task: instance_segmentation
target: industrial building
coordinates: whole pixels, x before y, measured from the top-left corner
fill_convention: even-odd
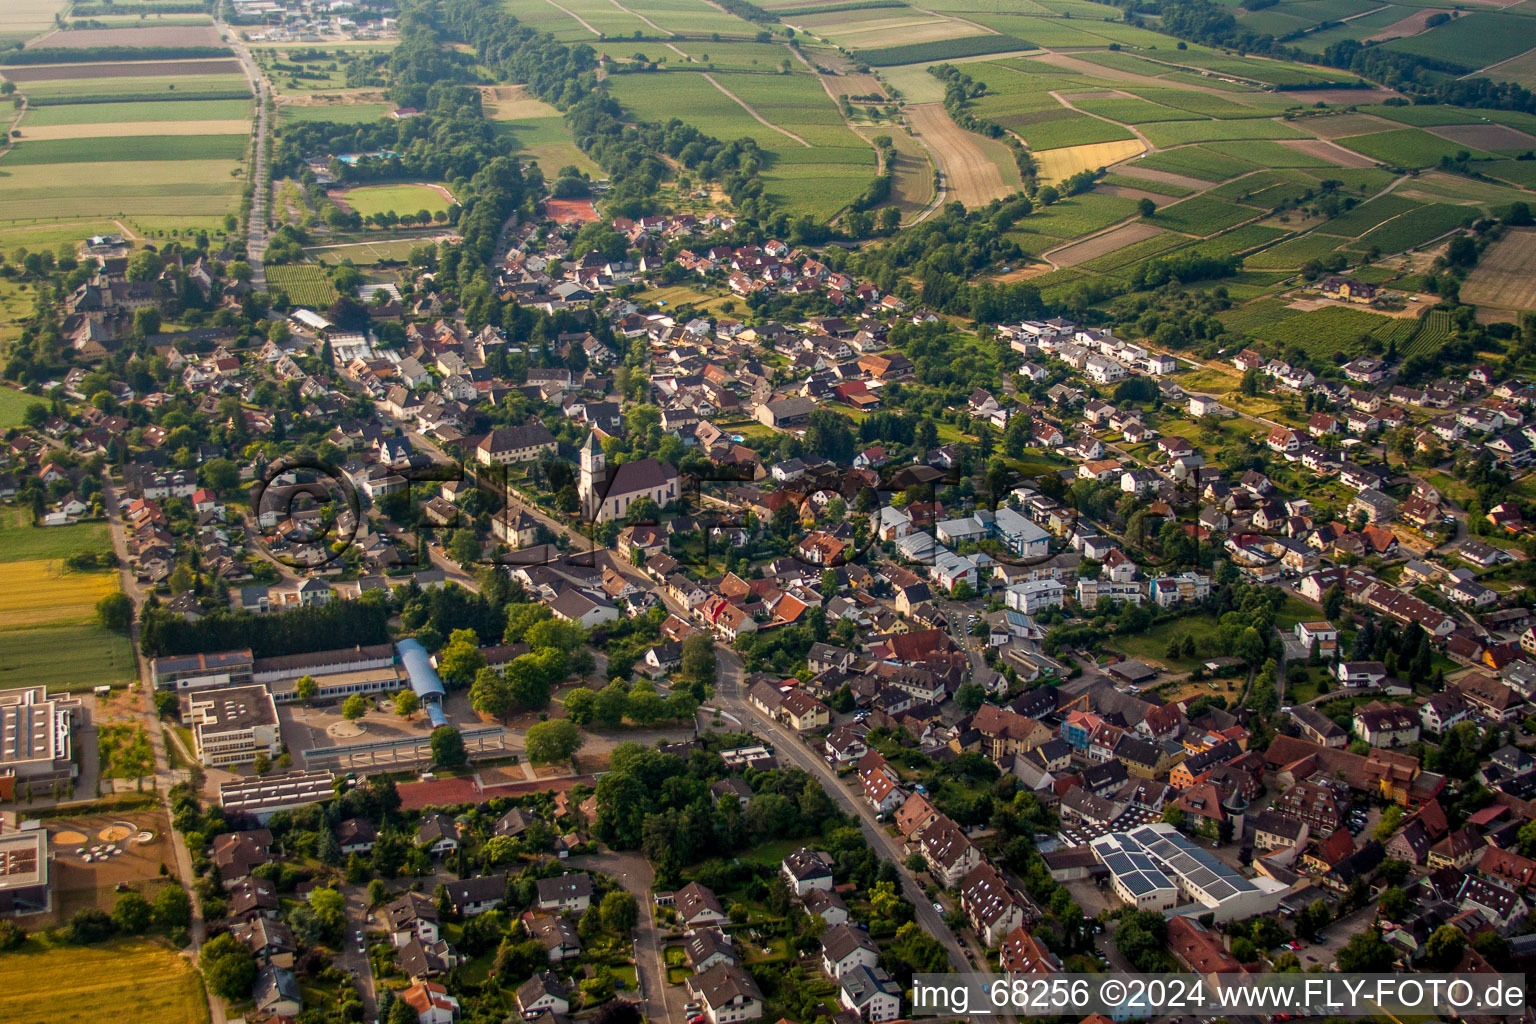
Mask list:
[[[1211,914],[1216,922],[1249,917],[1274,910],[1288,890],[1285,885],[1265,877],[1248,879],[1169,825],[1158,822],[1100,837],[1091,843],[1094,854],[1110,873],[1111,887],[1123,901],[1142,910],[1154,910],[1170,916]]]

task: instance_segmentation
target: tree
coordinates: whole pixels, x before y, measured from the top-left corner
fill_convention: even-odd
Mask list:
[[[478,534],[472,529],[460,529],[455,531],[449,542],[448,553],[452,558],[462,566],[470,566],[479,560],[481,553],[481,544]]]
[[[1403,921],[1411,906],[1411,902],[1403,889],[1393,884],[1383,891],[1380,900],[1380,911],[1388,919],[1399,923]]]
[[[295,694],[301,701],[308,701],[314,699],[318,693],[318,684],[312,675],[304,675],[297,680],[295,686]]]
[[[96,603],[96,614],[100,625],[105,629],[116,632],[126,632],[132,623],[133,609],[132,601],[124,594],[119,592],[106,595]]]
[[[1156,203],[1150,198],[1143,197],[1138,203],[1138,211],[1140,215],[1145,218],[1150,218],[1156,213]]]
[[[116,926],[113,918],[104,911],[96,908],[87,908],[74,912],[65,931],[67,940],[74,944],[84,945],[103,941],[112,935]]]
[[[1430,934],[1425,949],[1425,958],[1428,965],[1434,970],[1447,971],[1455,967],[1461,960],[1467,944],[1466,934],[1454,925],[1443,925]]]
[[[397,998],[390,1006],[386,1019],[387,1024],[418,1024],[418,1014],[405,1000]]]
[[[458,729],[450,725],[443,725],[433,730],[430,739],[430,745],[434,764],[441,767],[450,768],[462,766],[467,762],[467,753],[461,736]]]
[[[354,722],[364,717],[367,711],[367,700],[360,694],[353,694],[344,701],[341,710],[341,714],[345,720]]]
[[[638,904],[633,894],[620,890],[614,890],[605,895],[601,904],[602,919],[606,928],[622,936],[628,935],[638,922]]]
[[[445,683],[452,687],[461,688],[470,686],[475,679],[478,671],[485,666],[485,659],[479,648],[478,637],[473,629],[455,629],[450,635],[448,643],[438,657],[438,671]]]
[[[517,704],[510,685],[504,676],[489,667],[479,669],[470,692],[471,707],[479,714],[498,719],[504,718],[514,710]]]
[[[1171,825],[1178,829],[1182,829],[1185,823],[1186,816],[1184,810],[1174,805],[1169,805],[1164,808],[1162,816],[1163,822]]]
[[[566,712],[571,721],[579,725],[584,725],[597,719],[597,693],[588,687],[577,687],[566,694],[564,701]]]
[[[689,636],[683,641],[679,676],[688,683],[697,696],[703,697],[703,689],[715,685],[717,668],[716,654],[712,638],[708,633],[700,632]]]
[[[215,937],[203,946],[200,958],[200,964],[209,989],[227,999],[246,999],[250,997],[252,984],[256,974],[256,963],[250,951],[229,933],[224,933]]]
[[[118,931],[124,934],[137,935],[145,931],[150,925],[153,914],[150,902],[138,893],[130,891],[119,895],[114,903],[111,918]]]
[[[1379,929],[1374,925],[1364,931],[1355,934],[1339,952],[1335,960],[1341,972],[1349,973],[1380,973],[1388,970],[1397,957],[1394,951],[1384,940]]]
[[[399,717],[408,719],[418,712],[421,704],[420,699],[413,689],[405,688],[398,692],[394,698],[395,712]]]
[[[188,927],[191,919],[191,901],[187,890],[175,885],[163,887],[156,893],[152,905],[154,923],[164,929],[173,931]]]
[[[584,737],[576,725],[568,719],[553,719],[530,726],[526,735],[526,750],[529,761],[536,764],[546,764],[567,761],[584,745]]]
[[[980,684],[973,681],[968,681],[960,686],[955,693],[956,704],[967,714],[975,714],[985,700],[985,690]]]

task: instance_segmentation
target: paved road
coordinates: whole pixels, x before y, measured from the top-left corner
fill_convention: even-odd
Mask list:
[[[247,260],[252,272],[251,284],[258,292],[266,289],[263,258],[267,243],[267,211],[270,189],[267,162],[268,132],[267,101],[271,94],[268,86],[246,46],[228,25],[217,22],[216,27],[229,41],[251,84],[255,99],[254,154],[252,166],[252,200],[247,229]]]
[[[366,933],[372,922],[365,886],[344,884],[338,887],[346,901],[347,928],[342,941],[342,947],[333,958],[334,965],[353,974],[365,1010],[364,1020],[374,1020],[377,1015],[375,980],[366,950]],[[361,943],[356,939],[359,932],[365,933]]]
[[[896,865],[903,893],[913,906],[920,926],[943,945],[955,972],[969,969],[962,945],[903,865],[905,854],[901,846],[875,819],[875,811],[861,800],[856,800],[823,759],[807,749],[798,736],[777,723],[763,719],[747,704],[743,687],[744,667],[736,653],[718,647],[718,675],[716,698],[759,735],[773,739],[776,754],[791,761],[821,782],[824,788],[845,812],[856,816],[871,848]]]
[[[138,610],[147,595],[129,567],[126,531],[119,509],[119,496],[111,479],[103,477],[102,500],[108,516],[109,531],[118,564],[122,589],[135,606],[134,621],[130,629],[130,638],[137,653],[139,646]],[[156,769],[155,783],[168,819],[172,816],[168,790],[179,780],[171,770],[162,728],[153,703],[154,688],[147,660],[139,658],[139,679],[144,727],[151,741]],[[171,835],[176,877],[188,891],[191,898],[190,946],[183,952],[194,960],[208,936],[199,898],[191,883],[197,878],[193,868],[190,852],[181,833],[172,827]],[[209,992],[208,997],[212,1024],[227,1024],[225,1000]]]

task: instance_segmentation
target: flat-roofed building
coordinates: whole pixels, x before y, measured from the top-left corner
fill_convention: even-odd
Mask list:
[[[14,916],[48,912],[51,908],[51,896],[47,850],[47,830],[39,828],[0,833],[0,916]]]
[[[279,754],[281,742],[275,703],[272,696],[265,687],[252,685],[191,693],[183,696],[183,721],[192,728],[195,754],[204,766],[224,766],[251,763],[260,753],[270,757]]]
[[[1110,872],[1112,887],[1121,898],[1139,909],[1202,915],[1210,912],[1217,923],[1272,911],[1289,888],[1269,878],[1248,879],[1204,849],[1199,848],[1169,824],[1141,825],[1128,831],[1101,836],[1091,842],[1095,854]]]
[[[262,824],[266,824],[272,815],[280,811],[291,810],[335,797],[334,773],[327,770],[311,770],[254,778],[242,778],[222,783],[219,788],[220,805],[228,812],[253,815]]]
[[[155,688],[183,690],[244,685],[253,682],[254,660],[251,650],[247,648],[220,652],[161,657],[151,660],[151,673]]]
[[[81,714],[81,703],[77,697],[48,695],[43,686],[0,692],[0,800],[16,800],[18,786],[24,786],[31,795],[47,795],[37,787],[69,782],[77,772],[72,757],[72,729]]]

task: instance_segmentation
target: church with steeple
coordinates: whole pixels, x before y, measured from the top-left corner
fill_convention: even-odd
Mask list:
[[[648,498],[661,508],[677,500],[679,496],[679,476],[675,467],[652,458],[628,462],[611,468],[595,431],[589,433],[580,450],[580,471],[578,493],[583,513],[591,522],[599,523],[626,517],[630,506],[643,498]]]

